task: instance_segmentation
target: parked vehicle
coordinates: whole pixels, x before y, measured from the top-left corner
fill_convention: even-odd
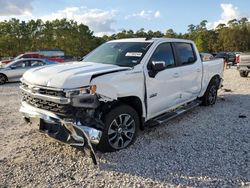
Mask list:
[[[244,53],[246,54],[241,54],[239,57],[239,69],[238,69],[240,73],[240,76],[243,77],[247,77],[250,71],[250,53]]]
[[[236,53],[236,58],[235,62],[237,66],[237,69],[239,69],[240,54],[241,56],[242,52],[236,52],[235,55]]]
[[[23,76],[24,72],[32,68],[38,67],[46,65],[58,64],[57,63],[48,61],[43,59],[31,58],[27,58],[25,59],[18,59],[6,65],[2,68],[0,68],[0,85],[4,84],[9,81],[19,81],[22,76]]]
[[[222,58],[226,61],[228,61],[228,54],[225,52],[219,52],[221,53],[216,53],[214,57],[217,58]]]
[[[65,55],[64,51],[63,51],[59,49],[55,48],[56,49],[40,49],[38,50],[39,54],[40,54],[45,58],[46,58],[51,61],[55,62],[59,62],[61,63],[65,61]]]
[[[28,53],[21,54],[14,58],[15,59],[10,59],[1,61],[2,64],[7,64],[15,60],[21,59],[24,58],[42,58],[42,54],[41,56],[38,52],[26,52]]]
[[[92,144],[102,151],[114,151],[126,148],[134,142],[139,130],[151,124],[161,124],[176,116],[181,114],[201,104],[208,105],[216,104],[217,92],[221,85],[223,73],[223,60],[219,59],[208,62],[202,62],[194,42],[188,40],[156,38],[154,39],[127,39],[111,41],[102,45],[86,56],[82,62],[39,68],[28,71],[23,75],[21,88],[22,94],[22,104],[20,110],[27,121],[40,120],[38,124],[40,130],[59,140],[81,148],[89,149],[93,160],[96,162]]]
[[[18,55],[18,56],[13,59],[2,60],[0,63],[3,64],[7,64],[15,60],[25,58],[32,58],[47,59],[48,61],[55,62],[64,62],[65,60],[65,56],[63,51],[58,49],[40,49],[36,52],[27,52],[23,54]]]
[[[209,61],[214,59],[214,56],[212,54],[208,53],[200,53],[201,59],[203,61]]]
[[[11,59],[5,59],[0,61],[1,66],[2,65],[10,63],[13,59],[9,58]]]
[[[234,53],[230,52],[220,52],[216,54],[215,57],[216,58],[223,58],[225,62],[230,63],[230,65],[235,65],[236,55]]]
[[[228,52],[228,62],[231,62],[233,66],[236,64],[236,54],[233,52]]]

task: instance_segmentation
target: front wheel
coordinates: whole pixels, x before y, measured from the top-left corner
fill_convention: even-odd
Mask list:
[[[215,104],[215,103],[217,99],[218,85],[218,81],[217,83],[215,79],[210,82],[204,95],[202,98],[202,104],[206,106]]]
[[[105,152],[110,152],[120,150],[125,148],[131,145],[135,140],[137,134],[140,121],[137,112],[131,107],[127,105],[119,105],[111,110],[105,117],[104,120],[105,127],[104,128],[100,142],[97,146],[98,149]]]
[[[6,83],[7,79],[5,75],[1,74],[0,75],[0,85],[2,85]]]

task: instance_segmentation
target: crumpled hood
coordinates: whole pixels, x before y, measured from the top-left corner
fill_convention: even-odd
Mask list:
[[[117,65],[112,65],[96,63],[88,62],[74,62],[72,63],[64,63],[56,65],[51,65],[32,69],[28,71],[23,75],[23,79],[30,84],[58,88],[62,88],[66,89],[71,88],[75,88],[89,85],[91,79],[93,75],[101,74],[115,71],[126,70],[130,69],[130,68],[115,66]]]

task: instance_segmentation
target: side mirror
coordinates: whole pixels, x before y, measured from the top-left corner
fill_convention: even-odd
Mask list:
[[[152,69],[157,72],[161,71],[165,69],[165,63],[166,65],[165,61],[152,61]]]

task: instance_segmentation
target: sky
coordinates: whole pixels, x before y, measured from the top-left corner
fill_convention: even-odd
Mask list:
[[[60,19],[64,18],[71,19],[89,26],[96,36],[101,36],[105,34],[109,35],[123,30],[124,29],[128,30],[131,29],[135,31],[143,28],[146,30],[160,31],[164,32],[168,29],[172,29],[178,33],[183,33],[187,32],[187,26],[191,24],[197,25],[203,20],[207,20],[208,22],[207,28],[214,28],[220,23],[226,23],[230,20],[235,18],[238,19],[245,17],[250,18],[250,0],[0,0],[0,21],[16,18],[22,20],[38,19],[47,20]]]

